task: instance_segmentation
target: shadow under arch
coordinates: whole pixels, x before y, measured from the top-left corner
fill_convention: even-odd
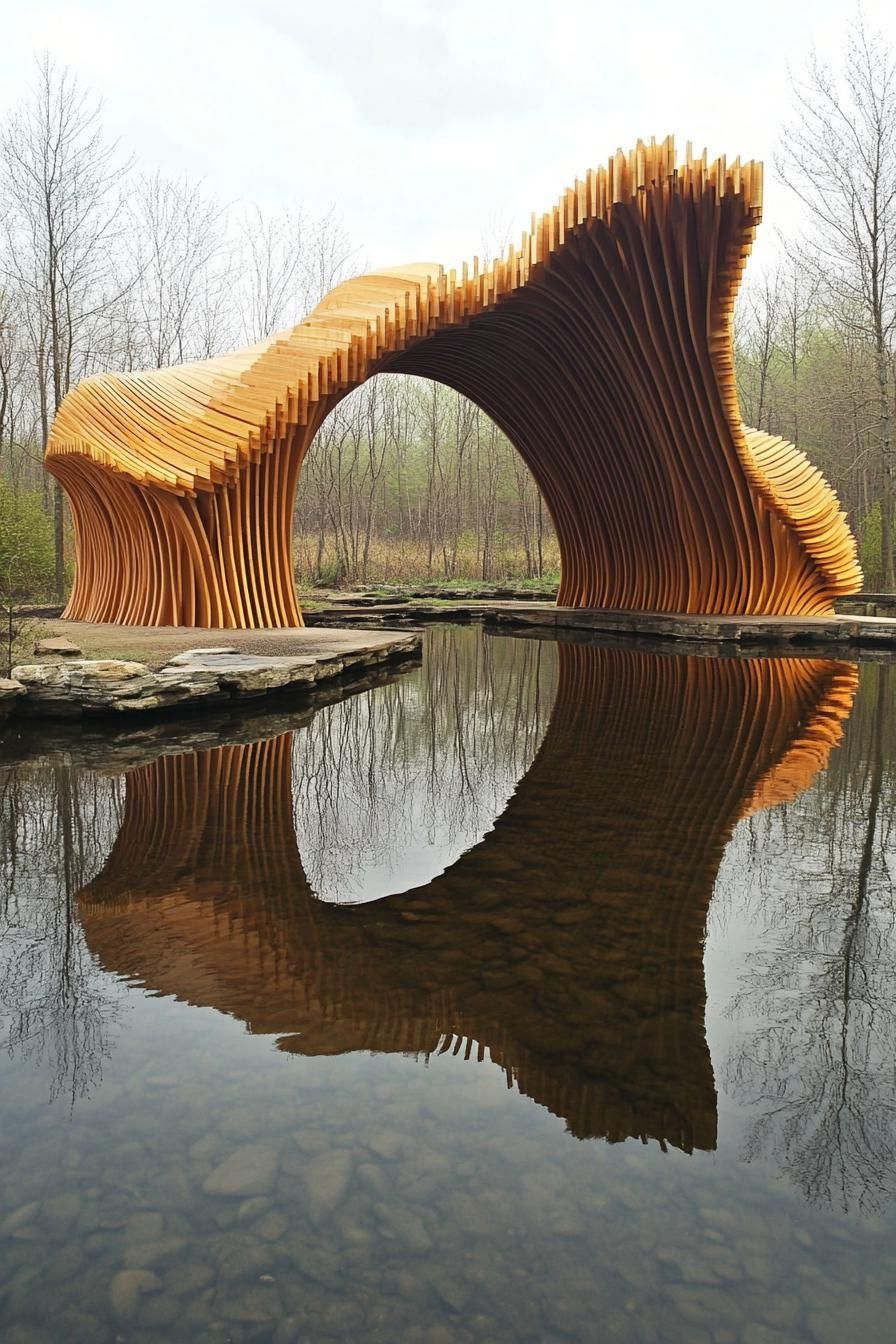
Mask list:
[[[325,905],[312,896],[297,849],[291,807],[291,735],[158,760],[129,774],[122,827],[102,873],[77,895],[87,944],[104,966],[160,993],[232,1014],[254,1032],[275,1035],[284,1051],[316,1055],[363,1049],[428,1055],[448,1049],[481,1059],[487,1051],[520,1091],[562,1118],[576,1137],[651,1138],[689,1151],[716,1146],[716,1096],[704,1027],[703,945],[707,910],[724,847],[738,818],[805,788],[840,737],[858,682],[854,665],[806,660],[723,660],[560,643],[557,699],[540,750],[502,815],[481,843],[430,884],[358,907]]]

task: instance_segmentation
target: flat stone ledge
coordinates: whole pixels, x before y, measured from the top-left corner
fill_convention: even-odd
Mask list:
[[[76,719],[86,715],[114,715],[218,705],[225,701],[251,699],[290,689],[301,690],[396,659],[413,656],[421,648],[422,636],[416,631],[373,640],[355,639],[343,649],[306,656],[247,655],[231,647],[197,648],[179,653],[157,671],[140,662],[116,659],[67,659],[63,662],[25,664],[15,668],[5,699],[0,692],[0,718],[4,704],[14,705],[18,715]]]
[[[255,698],[226,698],[203,707],[201,712],[180,714],[124,714],[111,722],[108,716],[87,715],[76,718],[43,718],[19,716],[0,740],[0,768],[42,769],[51,766],[77,767],[110,777],[168,755],[208,750],[225,745],[254,743],[303,727],[325,706],[337,704],[373,688],[390,684],[405,672],[409,659],[395,657],[359,671],[355,675],[322,681],[295,696],[274,694]]]
[[[489,623],[555,629],[583,630],[688,642],[776,645],[838,649],[869,647],[889,650],[896,654],[896,619],[838,615],[827,617],[749,616],[725,616],[548,607],[532,608],[491,606],[483,618]]]

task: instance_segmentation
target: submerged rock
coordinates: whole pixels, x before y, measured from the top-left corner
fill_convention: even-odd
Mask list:
[[[164,1229],[164,1218],[160,1212],[153,1210],[139,1210],[128,1217],[123,1232],[123,1240],[126,1245],[132,1245],[157,1241],[162,1237]]]
[[[375,1206],[375,1211],[381,1222],[391,1230],[403,1245],[406,1250],[412,1253],[424,1253],[432,1249],[433,1243],[421,1217],[415,1213],[399,1205],[380,1203]]]
[[[127,1248],[124,1253],[124,1264],[126,1268],[138,1268],[149,1269],[166,1260],[173,1260],[183,1252],[188,1244],[186,1238],[170,1236],[156,1240],[140,1243]]]
[[[279,1210],[272,1210],[255,1224],[255,1233],[265,1241],[274,1242],[279,1241],[287,1231],[288,1223],[284,1215]]]
[[[203,1183],[203,1192],[215,1196],[235,1196],[246,1197],[265,1194],[273,1187],[277,1164],[277,1154],[271,1146],[263,1143],[250,1143],[241,1146],[215,1168]]]
[[[154,1272],[141,1269],[124,1269],[114,1276],[109,1287],[109,1301],[113,1314],[121,1321],[129,1321],[136,1312],[141,1296],[146,1293],[156,1292],[162,1290],[162,1281]]]
[[[188,1262],[182,1265],[175,1266],[166,1271],[165,1280],[167,1291],[175,1296],[186,1296],[199,1292],[213,1281],[215,1276],[213,1268],[208,1264],[200,1262]]]
[[[311,1218],[315,1222],[329,1215],[338,1207],[346,1193],[352,1169],[352,1157],[350,1152],[344,1149],[336,1149],[307,1158],[302,1173],[306,1191],[308,1208]]]
[[[405,1140],[403,1136],[393,1131],[385,1130],[371,1136],[368,1142],[368,1146],[372,1152],[385,1161],[392,1161],[398,1158],[405,1144]]]
[[[40,1210],[40,1201],[34,1200],[21,1206],[8,1215],[0,1225],[0,1234],[7,1235],[12,1234],[33,1220]]]

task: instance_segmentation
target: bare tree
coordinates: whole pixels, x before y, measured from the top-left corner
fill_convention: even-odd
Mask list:
[[[286,324],[298,322],[304,314],[306,301],[304,268],[308,226],[301,209],[268,215],[258,205],[244,210],[239,226],[241,246],[240,251],[243,285],[241,317],[245,339],[255,343]]]
[[[89,370],[88,363],[95,346],[93,327],[111,302],[115,281],[111,250],[121,212],[116,188],[127,166],[119,161],[115,146],[106,142],[99,123],[99,106],[90,102],[73,75],[58,67],[45,55],[39,64],[36,84],[0,137],[0,174],[9,209],[5,222],[6,242],[3,279],[15,286],[31,316],[36,377],[53,412],[57,409],[73,382]],[[54,507],[57,599],[64,594],[64,518],[62,490],[56,485]],[[44,449],[51,418],[44,403],[41,419]]]
[[[801,398],[801,372],[817,330],[815,315],[818,284],[816,276],[801,265],[799,253],[788,256],[786,264],[778,271],[776,284],[780,321],[779,340],[786,363],[789,383],[789,414],[788,437],[799,447],[803,425]]]
[[[358,250],[352,244],[335,210],[331,210],[314,224],[307,236],[303,262],[303,289],[304,307],[300,316],[314,308],[334,286],[358,272]]]
[[[156,174],[132,175],[102,132],[99,109],[70,73],[43,59],[33,91],[0,130],[0,472],[15,492],[40,490],[46,514],[54,513],[55,589],[63,597],[65,548],[63,496],[41,467],[54,415],[73,382],[100,369],[134,370],[218,356],[225,350],[297,323],[360,262],[333,211],[316,220],[298,208],[275,213],[249,206],[237,212],[211,199],[201,185]],[[295,514],[300,572],[322,579],[509,577],[544,573],[546,532],[541,497],[506,439],[469,400],[446,388],[394,374],[355,392],[324,422],[307,463]],[[490,254],[506,247],[508,229],[497,219],[483,245]],[[559,556],[547,520],[548,569],[555,572]]]
[[[444,477],[440,447],[444,437],[445,404],[440,385],[434,382],[426,382],[421,390],[418,405],[418,426],[427,449],[426,459],[427,475],[426,541],[427,545],[427,576],[432,578],[434,554],[444,532]]]
[[[19,485],[27,457],[20,432],[27,417],[24,395],[27,382],[27,358],[21,325],[16,312],[13,293],[0,287],[0,459],[14,488]]]
[[[223,283],[224,238],[224,213],[217,201],[204,195],[201,184],[190,185],[186,180],[170,180],[158,173],[138,179],[129,201],[130,222],[137,249],[137,279],[132,295],[140,363],[160,367],[204,355],[205,336],[204,309],[210,288]]]
[[[309,219],[301,208],[269,213],[257,206],[244,208],[237,227],[238,240],[237,251],[241,281],[236,290],[243,338],[254,344],[279,329],[295,325],[342,279],[351,273],[356,251],[350,244],[347,234],[333,211],[317,220]]]
[[[793,81],[797,117],[785,130],[777,165],[781,175],[806,207],[811,234],[800,255],[805,266],[813,271],[839,308],[852,313],[870,347],[876,374],[876,442],[881,474],[881,532],[884,585],[894,588],[893,522],[894,480],[891,402],[892,344],[896,319],[896,59],[882,35],[868,31],[860,14],[850,29],[841,71],[837,73],[813,54],[804,79]]]

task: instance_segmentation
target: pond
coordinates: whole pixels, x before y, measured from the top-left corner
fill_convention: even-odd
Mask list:
[[[620,645],[495,636],[471,627],[428,630],[422,665],[334,693],[328,703],[124,729],[60,730],[0,743],[0,1335],[6,1344],[70,1341],[371,1341],[440,1344],[607,1340],[699,1344],[887,1342],[896,1335],[896,902],[894,673],[885,663],[693,656]]]

